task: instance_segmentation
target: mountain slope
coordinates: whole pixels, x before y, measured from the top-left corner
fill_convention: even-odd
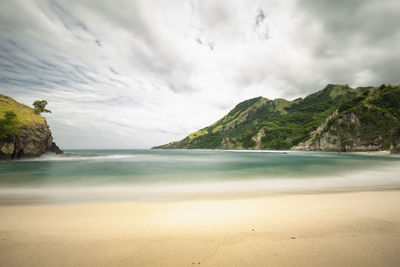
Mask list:
[[[224,117],[215,123],[209,126],[191,134],[182,140],[154,148],[200,148],[223,149],[289,149],[346,151],[359,150],[377,150],[396,146],[398,116],[400,101],[396,102],[400,95],[399,86],[366,87],[354,89],[346,85],[334,85],[330,84],[320,91],[310,95],[303,99],[301,98],[291,101],[280,99],[271,100],[261,97],[254,98],[240,103]],[[346,123],[354,119],[353,113],[361,120],[361,124]],[[357,141],[352,139],[356,135]],[[375,143],[371,143],[373,138]]]

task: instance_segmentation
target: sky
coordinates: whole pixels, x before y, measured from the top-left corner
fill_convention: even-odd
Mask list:
[[[0,92],[28,105],[39,99],[46,99],[52,113],[45,115],[58,145],[64,149],[79,148],[147,148],[183,138],[190,133],[213,123],[227,113],[239,102],[254,97],[263,96],[271,99],[282,97],[291,100],[322,89],[327,83],[348,84],[352,87],[400,83],[400,0],[267,0],[263,1],[215,0],[115,0],[111,1],[79,0],[58,1],[54,0],[1,0],[0,5]]]

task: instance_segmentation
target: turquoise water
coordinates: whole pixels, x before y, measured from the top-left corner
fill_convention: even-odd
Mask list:
[[[30,202],[35,203],[100,201],[160,201],[186,198],[252,196],[281,193],[299,193],[337,191],[378,190],[400,188],[400,158],[387,156],[378,156],[338,153],[307,152],[253,151],[182,150],[70,150],[64,155],[45,155],[40,158],[0,162],[0,203]]]

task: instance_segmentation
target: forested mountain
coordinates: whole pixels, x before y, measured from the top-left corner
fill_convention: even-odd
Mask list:
[[[287,149],[337,151],[348,151],[399,150],[400,122],[400,85],[382,85],[378,87],[361,87],[353,89],[346,85],[335,85],[329,84],[323,89],[304,98],[300,98],[290,101],[280,98],[272,100],[261,97],[254,98],[241,102],[225,116],[213,124],[189,135],[181,141],[174,142],[154,148],[185,148],[238,149]]]

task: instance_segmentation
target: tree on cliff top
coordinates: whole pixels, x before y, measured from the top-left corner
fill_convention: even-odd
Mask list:
[[[48,104],[46,100],[36,100],[33,104],[34,108],[34,112],[39,115],[44,112],[47,113],[51,113],[51,111],[45,108],[47,104]]]

